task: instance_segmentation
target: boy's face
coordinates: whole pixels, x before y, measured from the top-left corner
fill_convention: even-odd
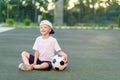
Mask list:
[[[47,25],[46,24],[42,24],[40,27],[40,31],[42,35],[45,35],[50,33],[51,32],[51,28]]]

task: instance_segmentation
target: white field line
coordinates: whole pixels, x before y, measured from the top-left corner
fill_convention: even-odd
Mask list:
[[[116,27],[112,28],[106,27],[70,27],[65,26],[61,27],[55,27],[55,29],[78,29],[91,30],[91,29],[96,30],[107,30],[111,29],[116,30],[120,30],[120,28]]]
[[[11,30],[15,29],[14,28],[2,27],[0,27],[0,33],[3,32]]]

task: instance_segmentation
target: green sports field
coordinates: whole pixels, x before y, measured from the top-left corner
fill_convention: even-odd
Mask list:
[[[55,31],[56,33],[52,36],[56,37],[63,51],[67,53],[69,56],[69,63],[67,69],[63,71],[57,71],[53,70],[49,71],[37,71],[35,70],[27,72],[19,71],[18,66],[18,64],[22,62],[20,55],[21,52],[25,50],[31,53],[33,53],[32,47],[34,43],[36,37],[40,35],[39,30],[40,29],[15,29],[13,30],[1,33],[0,34],[0,80],[120,80],[120,31],[118,30],[68,30],[56,29]]]

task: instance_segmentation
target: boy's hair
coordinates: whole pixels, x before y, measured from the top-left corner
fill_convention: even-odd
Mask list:
[[[46,20],[42,20],[40,23],[40,27],[42,24],[45,24],[51,27],[52,30],[51,30],[50,34],[54,34],[55,33],[53,29],[52,24],[50,21]]]

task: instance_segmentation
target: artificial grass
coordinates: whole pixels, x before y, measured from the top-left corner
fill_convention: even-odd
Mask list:
[[[35,70],[27,72],[19,71],[18,68],[18,64],[22,62],[20,55],[21,52],[25,50],[31,53],[33,53],[32,47],[34,43],[36,37],[40,35],[39,30],[40,29],[27,29],[23,28],[25,29],[15,29],[11,31],[0,33],[0,79],[3,80],[120,80],[120,69],[119,71],[120,65],[120,42],[119,44],[120,38],[120,34],[119,36],[120,31],[118,30],[62,30],[64,29],[57,30],[56,28],[55,32],[57,32],[52,36],[56,37],[63,51],[67,53],[69,57],[69,63],[67,69],[63,71],[57,71],[53,70],[49,71],[37,71]]]

